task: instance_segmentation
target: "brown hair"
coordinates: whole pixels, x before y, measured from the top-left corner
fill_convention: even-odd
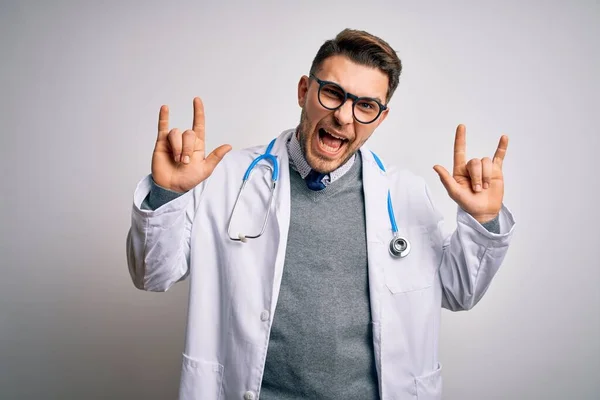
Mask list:
[[[387,74],[389,81],[386,102],[390,100],[399,83],[399,78],[401,73],[402,67],[401,61],[391,46],[384,40],[367,32],[358,30],[344,29],[334,39],[328,40],[320,47],[311,65],[310,74],[316,74],[324,61],[331,56],[342,55],[347,57],[358,64],[376,68]]]

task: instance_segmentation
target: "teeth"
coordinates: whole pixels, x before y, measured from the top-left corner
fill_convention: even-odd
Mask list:
[[[325,130],[325,132],[326,132],[331,136],[337,139],[341,140],[345,140],[345,138],[341,137],[339,137],[333,134],[328,131]]]
[[[335,148],[337,147],[332,147],[323,142],[324,141],[320,138],[319,137],[319,142],[322,147],[331,152],[337,152],[341,147],[342,146]]]

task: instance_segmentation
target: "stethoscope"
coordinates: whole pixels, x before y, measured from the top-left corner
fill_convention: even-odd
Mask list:
[[[270,153],[276,141],[276,137],[268,145],[265,153],[255,158],[248,167],[243,177],[242,183],[235,201],[229,220],[227,230],[228,235],[231,240],[245,243],[249,239],[254,239],[260,237],[265,231],[274,197],[276,184],[277,184],[279,172],[279,165],[276,156]],[[263,160],[268,160],[271,166],[266,166],[271,172],[270,196],[265,217],[260,232],[255,235],[246,235],[239,233],[237,237],[231,235],[230,231],[231,223],[234,213],[243,191],[250,179],[251,173],[258,163]],[[396,222],[390,192],[388,188],[387,205],[389,218],[393,235],[389,245],[389,252],[392,257],[397,258],[405,258],[410,252],[411,248],[410,243],[407,238],[400,236]],[[377,164],[381,171],[386,172],[385,168],[382,162],[374,152],[371,152]]]

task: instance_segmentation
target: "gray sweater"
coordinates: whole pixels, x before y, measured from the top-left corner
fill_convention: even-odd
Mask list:
[[[301,176],[290,168],[291,192],[291,218],[283,273],[279,297],[271,329],[260,398],[264,400],[319,399],[379,399],[377,377],[373,348],[368,276],[365,214],[360,157],[357,157],[351,169],[344,175],[321,191],[310,191]]]

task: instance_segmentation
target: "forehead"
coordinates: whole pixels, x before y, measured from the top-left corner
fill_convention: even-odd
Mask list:
[[[338,55],[327,58],[323,63],[318,73],[318,78],[335,82],[341,85],[346,91],[359,96],[378,97],[385,102],[386,95],[388,90],[388,78],[386,74],[379,69],[363,65],[356,63],[344,56]]]

